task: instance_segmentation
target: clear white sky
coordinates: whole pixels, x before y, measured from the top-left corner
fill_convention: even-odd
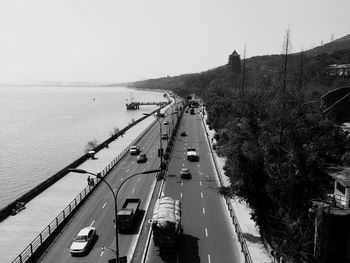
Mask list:
[[[350,33],[350,0],[0,0],[0,82],[65,81],[116,82],[130,81],[204,71],[227,63],[228,55],[235,49],[243,56],[244,42],[247,48],[247,57],[280,53],[284,35],[289,25],[291,29],[291,39],[294,52],[320,45],[321,41],[329,42],[333,33],[336,39]]]

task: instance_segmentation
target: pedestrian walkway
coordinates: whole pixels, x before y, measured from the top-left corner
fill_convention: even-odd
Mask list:
[[[26,204],[26,208],[14,216],[10,216],[0,223],[0,262],[12,262],[57,215],[62,212],[65,207],[87,186],[87,176],[75,173],[69,173],[64,177]],[[150,117],[142,121],[127,131],[123,136],[110,143],[108,148],[105,148],[96,153],[94,159],[89,159],[77,168],[86,170],[93,173],[101,172],[108,164],[132,142],[148,127],[157,120]],[[167,106],[161,112],[165,111],[171,106]]]
[[[249,252],[251,258],[254,263],[269,263],[273,262],[273,258],[268,251],[263,242],[257,226],[254,220],[251,219],[251,210],[245,202],[241,202],[235,199],[231,199],[231,203],[238,221],[244,238],[248,248]],[[229,178],[224,175],[224,167],[226,159],[225,157],[219,157],[214,150],[213,153],[217,163],[218,164],[224,185],[226,186],[230,185]],[[206,119],[207,115],[202,115],[206,128],[207,134],[209,138],[212,145],[215,141],[214,136],[215,131],[209,129],[209,127],[206,123]]]

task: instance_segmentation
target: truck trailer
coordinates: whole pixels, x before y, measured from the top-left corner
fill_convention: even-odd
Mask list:
[[[137,212],[138,212],[141,201],[140,199],[136,198],[127,198],[124,203],[121,209],[117,212],[118,228],[119,230],[124,231],[130,230],[132,229],[134,225]]]
[[[181,204],[179,200],[175,200],[170,197],[162,197],[157,200],[154,209],[153,216],[151,221],[153,233],[153,240],[155,246],[162,250],[171,251],[175,250],[179,239],[183,232],[181,222]]]

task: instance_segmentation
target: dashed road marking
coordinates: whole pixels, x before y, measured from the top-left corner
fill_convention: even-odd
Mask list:
[[[90,227],[94,224],[95,220],[94,219],[90,225]]]
[[[203,208],[203,214],[205,214],[205,208]]]
[[[203,198],[203,193],[201,191],[201,198]]]
[[[180,198],[182,198],[182,193],[180,193]]]
[[[208,232],[206,227],[205,229],[205,234],[207,238],[208,236]]]
[[[122,176],[121,181],[123,181],[123,177]]]
[[[117,191],[116,187],[114,190],[113,188],[113,192],[116,192]]]
[[[181,186],[183,186],[183,180],[181,183]]]
[[[201,183],[203,182],[199,181],[200,186],[203,184]]]
[[[104,253],[104,251],[101,251],[100,255],[101,257]]]
[[[108,202],[105,202],[102,207],[102,209],[105,208],[105,207],[107,203]]]
[[[132,195],[134,193],[135,189],[135,187],[132,191]]]
[[[208,263],[211,263],[211,258],[209,253],[208,256]]]
[[[138,183],[140,180],[140,176],[138,179]]]

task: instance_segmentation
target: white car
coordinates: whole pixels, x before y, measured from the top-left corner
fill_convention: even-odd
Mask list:
[[[92,227],[87,227],[82,229],[81,229],[75,238],[74,238],[70,248],[70,253],[73,255],[79,255],[87,253],[90,248],[91,248],[94,241],[96,237],[96,228]]]
[[[188,148],[187,151],[187,159],[190,161],[199,161],[199,157],[197,153],[195,148]]]
[[[140,147],[136,145],[132,146],[131,145],[130,151],[130,155],[138,155],[140,152]]]

